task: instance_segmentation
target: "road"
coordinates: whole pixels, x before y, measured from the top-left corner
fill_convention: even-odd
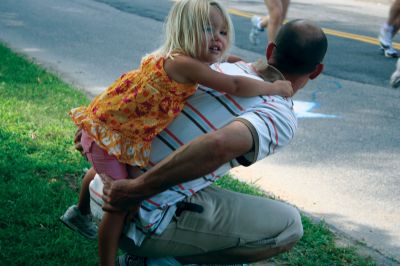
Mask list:
[[[400,192],[400,163],[400,118],[400,90],[389,89],[388,80],[396,61],[382,57],[376,45],[366,42],[375,38],[381,24],[385,21],[389,5],[347,0],[323,0],[317,5],[311,0],[293,0],[289,10],[288,18],[311,18],[322,25],[328,32],[329,47],[324,75],[311,83],[296,96],[297,106],[304,108],[299,111],[299,132],[292,144],[282,152],[249,168],[241,168],[233,172],[241,179],[255,183],[265,190],[297,206],[306,213],[324,220],[338,230],[400,262]],[[15,50],[25,54],[71,83],[85,90],[92,96],[101,91],[123,72],[136,67],[144,54],[155,49],[161,41],[162,22],[172,2],[165,0],[116,0],[112,1],[76,0],[1,0],[0,5],[0,39]],[[247,40],[249,25],[248,16],[266,10],[261,1],[226,1],[231,11],[236,30],[236,44],[233,52],[251,61],[262,55],[264,50],[262,46],[251,46]],[[337,31],[365,36],[359,40],[341,37]]]

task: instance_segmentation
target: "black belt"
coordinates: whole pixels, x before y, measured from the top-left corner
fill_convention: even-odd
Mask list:
[[[203,206],[202,206],[198,204],[187,202],[179,202],[176,204],[177,208],[175,213],[178,218],[182,213],[184,211],[189,211],[193,212],[202,213],[204,209]]]

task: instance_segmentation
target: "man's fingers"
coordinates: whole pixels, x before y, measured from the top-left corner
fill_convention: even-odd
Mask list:
[[[108,183],[112,183],[114,181],[111,177],[104,173],[101,173],[99,174],[102,180],[102,181],[104,184]]]
[[[102,211],[111,212],[120,212],[122,211],[114,207],[108,203],[104,201],[103,204],[102,209],[104,210]]]
[[[103,201],[103,203],[102,207],[103,211],[110,212],[124,212],[127,210],[122,210],[113,206],[107,202],[105,201]],[[138,212],[140,208],[140,204],[134,206],[128,210],[132,215],[134,215]]]
[[[116,181],[106,174],[101,173],[103,174],[99,174],[101,179],[103,183],[103,193],[102,197],[103,201],[103,211],[114,212],[122,211],[124,212],[133,210],[137,212],[139,208],[140,204],[134,201],[132,201],[130,197],[124,193],[123,188],[121,191],[121,188],[126,180],[120,180]]]
[[[130,222],[131,221],[132,221],[139,211],[140,207],[140,205],[138,205],[134,206],[131,210],[130,209],[126,218],[126,220]]]
[[[110,200],[108,196],[108,191],[110,189],[107,189],[103,188],[103,192],[102,199],[104,203],[103,202],[103,206],[105,204],[110,204]],[[104,193],[105,190],[108,190],[106,191],[107,193]]]
[[[125,209],[125,208],[123,209],[117,208],[110,204],[109,199],[108,197],[103,195],[102,197],[103,201],[102,210],[108,212],[124,212],[128,211],[133,214],[136,214],[139,210],[141,205],[140,203]]]

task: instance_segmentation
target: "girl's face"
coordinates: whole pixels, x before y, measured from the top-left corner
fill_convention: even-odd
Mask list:
[[[225,22],[224,18],[217,7],[211,5],[210,10],[210,20],[211,24],[204,30],[205,37],[202,45],[202,50],[201,55],[198,59],[203,62],[210,64],[219,62],[226,49],[228,41],[227,39],[228,27]]]

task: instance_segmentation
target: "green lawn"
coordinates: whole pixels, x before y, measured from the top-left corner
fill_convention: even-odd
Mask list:
[[[95,265],[97,260],[97,241],[90,241],[71,231],[61,224],[58,219],[68,206],[77,201],[81,178],[88,165],[73,148],[73,136],[75,129],[67,114],[70,108],[89,103],[85,95],[21,56],[15,54],[1,44],[0,47],[0,199],[0,265]],[[335,247],[334,237],[323,223],[313,224],[310,219],[303,216],[304,236],[297,246],[290,252],[273,259],[278,265],[375,265],[372,261],[359,257],[353,249]],[[227,176],[218,182],[220,186],[245,193],[262,195],[262,191]]]

